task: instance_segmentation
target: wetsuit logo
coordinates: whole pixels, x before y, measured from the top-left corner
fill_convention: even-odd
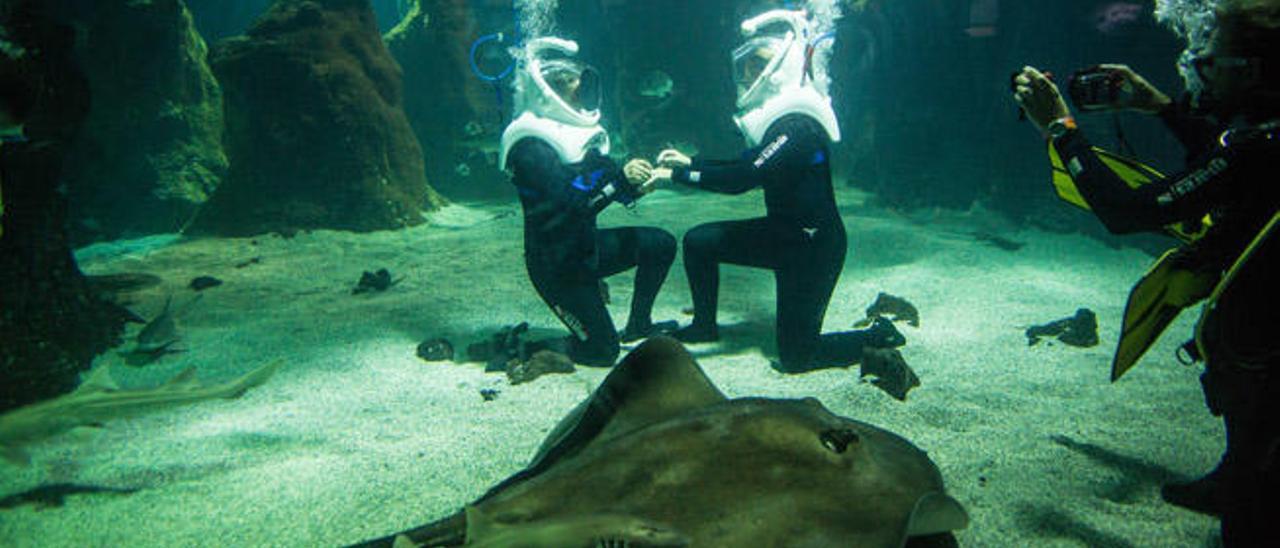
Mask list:
[[[1229,163],[1223,158],[1214,158],[1203,168],[1194,172],[1186,177],[1170,186],[1169,190],[1158,197],[1158,202],[1163,205],[1168,205],[1201,187],[1211,179],[1221,174],[1229,167]]]
[[[753,166],[758,169],[768,162],[789,140],[789,136],[785,134],[780,136],[762,150],[761,154],[756,159],[753,163]]]
[[[578,340],[585,341],[588,339],[588,334],[583,323],[573,315],[565,310],[559,305],[554,305],[553,311]]]

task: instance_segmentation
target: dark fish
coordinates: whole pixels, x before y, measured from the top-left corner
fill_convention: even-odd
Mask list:
[[[876,318],[884,317],[893,321],[904,321],[914,327],[919,327],[919,313],[917,308],[904,298],[881,292],[873,303],[865,311],[867,317],[854,324],[859,328],[867,327],[873,324]]]
[[[160,313],[145,325],[135,338],[134,352],[151,353],[163,351],[180,339],[171,306],[172,296],[168,296],[166,300],[164,307]]]
[[[1087,308],[1079,308],[1074,316],[1053,321],[1046,324],[1033,326],[1025,331],[1029,346],[1034,345],[1040,342],[1041,337],[1055,337],[1065,344],[1080,347],[1091,347],[1099,344],[1096,314]]]
[[[364,271],[356,286],[352,291],[352,294],[359,294],[371,292],[383,292],[402,281],[403,277],[398,278],[393,280],[388,270],[383,268],[374,272]]]
[[[12,509],[25,504],[35,505],[38,509],[63,507],[66,497],[73,495],[111,494],[116,495],[127,495],[137,492],[139,488],[116,488],[99,486],[64,483],[40,485],[25,492],[18,493],[0,498],[0,509]]]
[[[568,356],[561,353],[549,350],[539,350],[525,361],[515,360],[508,365],[506,372],[510,383],[514,385],[529,382],[545,374],[558,373],[575,373],[575,367],[572,361]]]
[[[889,348],[866,348],[861,361],[860,378],[870,375],[874,377],[870,382],[875,386],[900,401],[905,401],[908,393],[911,389],[921,385],[918,377],[905,361],[897,349]]]
[[[195,291],[202,291],[202,290],[222,285],[224,281],[211,276],[198,276],[200,277],[193,278],[189,284],[190,288]]]
[[[166,354],[181,351],[172,349],[173,345],[182,339],[176,323],[176,314],[171,305],[172,295],[166,299],[165,306],[159,314],[145,325],[135,338],[135,345],[125,356],[127,364],[134,366],[142,366],[150,364]],[[200,299],[201,295],[197,295],[187,306],[188,308]]]
[[[426,361],[449,361],[454,358],[455,352],[453,345],[447,339],[441,338],[434,338],[423,342],[417,348],[417,356]]]

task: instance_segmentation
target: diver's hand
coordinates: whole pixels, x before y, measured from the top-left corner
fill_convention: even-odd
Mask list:
[[[624,169],[624,174],[632,185],[639,186],[643,184],[651,178],[654,168],[651,163],[643,159],[633,159],[625,164]]]
[[[1125,108],[1150,114],[1157,113],[1172,102],[1170,98],[1125,64],[1101,64],[1100,69],[1113,71],[1123,78],[1124,84],[1131,87],[1131,93],[1123,94],[1114,107],[1118,108]]]
[[[1027,66],[1014,79],[1015,88],[1014,99],[1021,107],[1027,117],[1043,134],[1047,126],[1053,121],[1070,116],[1070,111],[1062,97],[1058,87],[1044,74],[1033,67]]]
[[[692,162],[691,158],[675,149],[665,149],[657,156],[657,164],[664,168],[679,168],[689,167]]]
[[[672,181],[672,177],[673,173],[672,169],[660,167],[653,169],[649,179],[639,186],[639,191],[641,195],[649,194],[661,186],[669,185]]]

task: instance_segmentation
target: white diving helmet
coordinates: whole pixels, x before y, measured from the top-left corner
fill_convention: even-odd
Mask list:
[[[609,140],[607,133],[600,124],[601,83],[598,72],[574,58],[580,49],[575,41],[552,37],[544,37],[531,40],[526,44],[518,70],[516,109],[519,114],[504,131],[501,141],[499,165],[506,169],[508,151],[521,140],[530,137],[541,139],[554,149],[562,162],[571,164],[581,162],[590,149],[599,149],[602,154],[608,154]]]
[[[814,36],[804,11],[779,9],[764,13],[743,22],[740,29],[747,40],[733,52],[733,76],[738,89],[737,101],[738,113],[734,118],[750,146],[759,146],[767,130],[777,119],[790,114],[804,114],[819,122],[832,142],[840,141],[840,130],[826,87],[825,74],[814,74],[820,69],[813,61],[814,50],[823,37]]]

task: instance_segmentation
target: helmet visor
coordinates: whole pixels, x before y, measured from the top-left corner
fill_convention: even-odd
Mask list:
[[[759,81],[767,75],[765,73],[771,62],[780,54],[785,46],[785,41],[777,37],[759,37],[749,40],[740,46],[733,52],[732,67],[734,80],[737,87],[739,97],[743,96],[756,86]]]
[[[600,78],[597,72],[590,67],[571,60],[557,59],[544,62],[541,66],[541,76],[550,88],[564,103],[581,112],[588,113],[599,109],[602,96]]]

